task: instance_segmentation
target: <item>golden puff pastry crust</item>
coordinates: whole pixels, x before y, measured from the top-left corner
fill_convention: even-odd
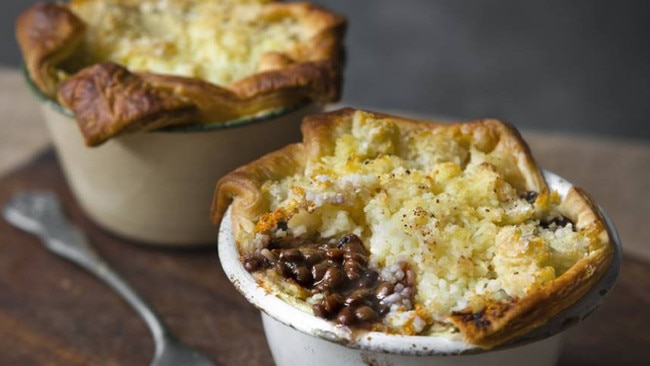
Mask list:
[[[337,137],[349,131],[352,120],[357,111],[353,109],[348,108],[337,111],[306,117],[302,125],[303,143],[290,145],[281,150],[269,154],[252,163],[241,167],[222,178],[218,184],[212,208],[213,221],[218,224],[226,209],[232,203],[234,213],[233,220],[255,221],[269,209],[261,197],[260,187],[269,180],[277,180],[287,176],[302,173],[306,162],[316,160],[324,156],[333,154]],[[485,120],[453,125],[435,122],[425,122],[377,113],[359,111],[359,113],[370,113],[374,116],[387,119],[396,124],[405,135],[414,130],[428,130],[445,129],[464,134],[478,149],[491,151],[502,150],[512,154],[516,162],[515,170],[510,174],[521,190],[525,189],[540,192],[547,189],[546,184],[531,155],[528,147],[515,128],[498,120]],[[243,225],[233,225],[237,230]]]
[[[562,213],[573,221],[577,230],[583,233],[589,239],[588,252],[559,277],[521,298],[510,301],[490,303],[479,311],[460,311],[452,314],[451,319],[468,341],[485,348],[491,348],[515,338],[541,326],[580,299],[605,273],[612,261],[613,251],[609,233],[604,223],[604,219],[593,201],[584,190],[573,187],[560,205]]]
[[[338,238],[351,232],[360,237],[370,253],[370,262],[380,267],[388,267],[407,257],[418,281],[413,309],[397,309],[402,320],[411,316],[419,320],[396,324],[388,315],[380,329],[394,333],[450,336],[460,333],[467,342],[485,348],[492,348],[539,327],[581,298],[604,273],[611,261],[613,253],[610,235],[596,206],[584,191],[573,187],[563,198],[549,189],[525,142],[512,125],[492,119],[453,124],[418,121],[360,110],[345,109],[305,118],[302,125],[303,142],[287,146],[233,171],[218,181],[212,206],[212,220],[218,225],[229,206],[234,236],[242,256],[264,247],[274,235]],[[272,281],[258,275],[265,288],[273,288]]]
[[[26,10],[17,19],[16,34],[30,78],[43,93],[74,112],[87,144],[96,146],[121,133],[150,130],[177,124],[222,122],[308,102],[324,103],[338,100],[342,79],[342,41],[346,26],[345,19],[318,6],[307,3],[284,3],[260,0],[156,0],[143,2],[128,0],[73,0],[68,3],[39,3]]]

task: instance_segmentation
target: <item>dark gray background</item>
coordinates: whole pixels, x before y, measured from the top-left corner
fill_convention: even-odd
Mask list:
[[[350,24],[347,37],[348,58],[343,103],[378,110],[401,110],[416,114],[457,116],[461,118],[496,117],[506,119],[520,127],[543,131],[650,139],[650,1],[577,0],[531,1],[507,0],[315,0],[347,16]],[[0,1],[0,64],[18,66],[20,58],[13,36],[13,22],[19,12],[36,0]]]

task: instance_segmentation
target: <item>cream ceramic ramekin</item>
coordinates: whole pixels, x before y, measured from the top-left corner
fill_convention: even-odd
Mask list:
[[[594,287],[574,305],[532,332],[491,350],[484,350],[460,340],[441,336],[406,336],[372,332],[352,332],[348,329],[305,312],[283,301],[258,285],[253,276],[244,269],[233,237],[229,210],[223,218],[220,229],[218,247],[221,264],[227,276],[236,288],[255,306],[261,310],[265,333],[276,364],[280,366],[299,365],[324,366],[340,365],[359,366],[363,365],[406,366],[434,365],[439,366],[467,366],[471,365],[494,366],[516,365],[537,366],[550,366],[556,363],[562,344],[563,330],[577,324],[592,313],[601,303],[616,281],[620,269],[621,257],[620,239],[610,218],[601,209],[614,243],[614,256],[609,269]],[[562,198],[572,185],[553,173],[543,172],[551,189],[557,190]]]
[[[40,99],[45,122],[50,133],[68,184],[85,213],[96,223],[118,236],[141,242],[163,246],[195,246],[213,243],[219,231],[210,221],[210,204],[214,191],[215,184],[222,175],[269,152],[301,139],[299,126],[304,116],[321,112],[323,108],[313,104],[273,111],[262,115],[228,122],[125,135],[113,139],[98,147],[86,147],[73,115],[58,104],[46,98],[26,77],[31,89]]]

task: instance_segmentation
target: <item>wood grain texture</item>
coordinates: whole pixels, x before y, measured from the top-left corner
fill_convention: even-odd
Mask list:
[[[76,266],[46,251],[36,238],[19,230],[0,219],[0,351],[0,365],[147,365],[153,354],[153,344],[148,330],[128,305],[103,284]],[[49,151],[31,163],[0,180],[0,205],[15,192],[28,189],[48,189],[58,193],[71,220],[85,231],[101,255],[158,311],[178,338],[204,352],[222,365],[272,365],[271,356],[265,341],[258,312],[232,286],[220,269],[216,249],[181,251],[156,249],[127,242],[102,230],[87,219],[76,204],[64,181],[53,153]]]
[[[108,288],[72,264],[45,251],[37,239],[0,221],[0,365],[147,365],[153,353],[153,345],[148,331],[132,310]],[[86,232],[103,257],[158,311],[180,339],[202,351],[222,365],[274,365],[264,337],[258,312],[232,287],[220,268],[215,249],[186,251],[156,249],[128,242],[106,232],[86,218],[74,200],[65,183],[54,154],[50,151],[0,180],[0,205],[15,192],[28,189],[49,189],[59,194],[72,221]],[[650,264],[626,255],[619,281],[601,308],[587,320],[567,332],[566,344],[558,365],[650,365],[650,311]]]

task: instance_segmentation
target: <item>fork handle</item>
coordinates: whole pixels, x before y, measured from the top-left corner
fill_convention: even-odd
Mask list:
[[[78,265],[94,275],[116,291],[137,313],[145,322],[154,338],[156,355],[162,353],[166,342],[174,339],[162,320],[155,312],[100,256],[90,244],[83,232],[73,225],[63,212],[59,199],[54,193],[41,191],[18,192],[3,206],[2,213],[5,219],[13,225],[39,237],[46,249]]]
[[[56,225],[47,225],[39,236],[49,250],[80,266],[101,280],[118,293],[139,315],[147,325],[154,339],[156,353],[161,352],[165,338],[171,338],[171,334],[159,316],[133,289],[118,273],[111,268],[89,244],[85,235],[62,216],[60,220],[56,219]]]

